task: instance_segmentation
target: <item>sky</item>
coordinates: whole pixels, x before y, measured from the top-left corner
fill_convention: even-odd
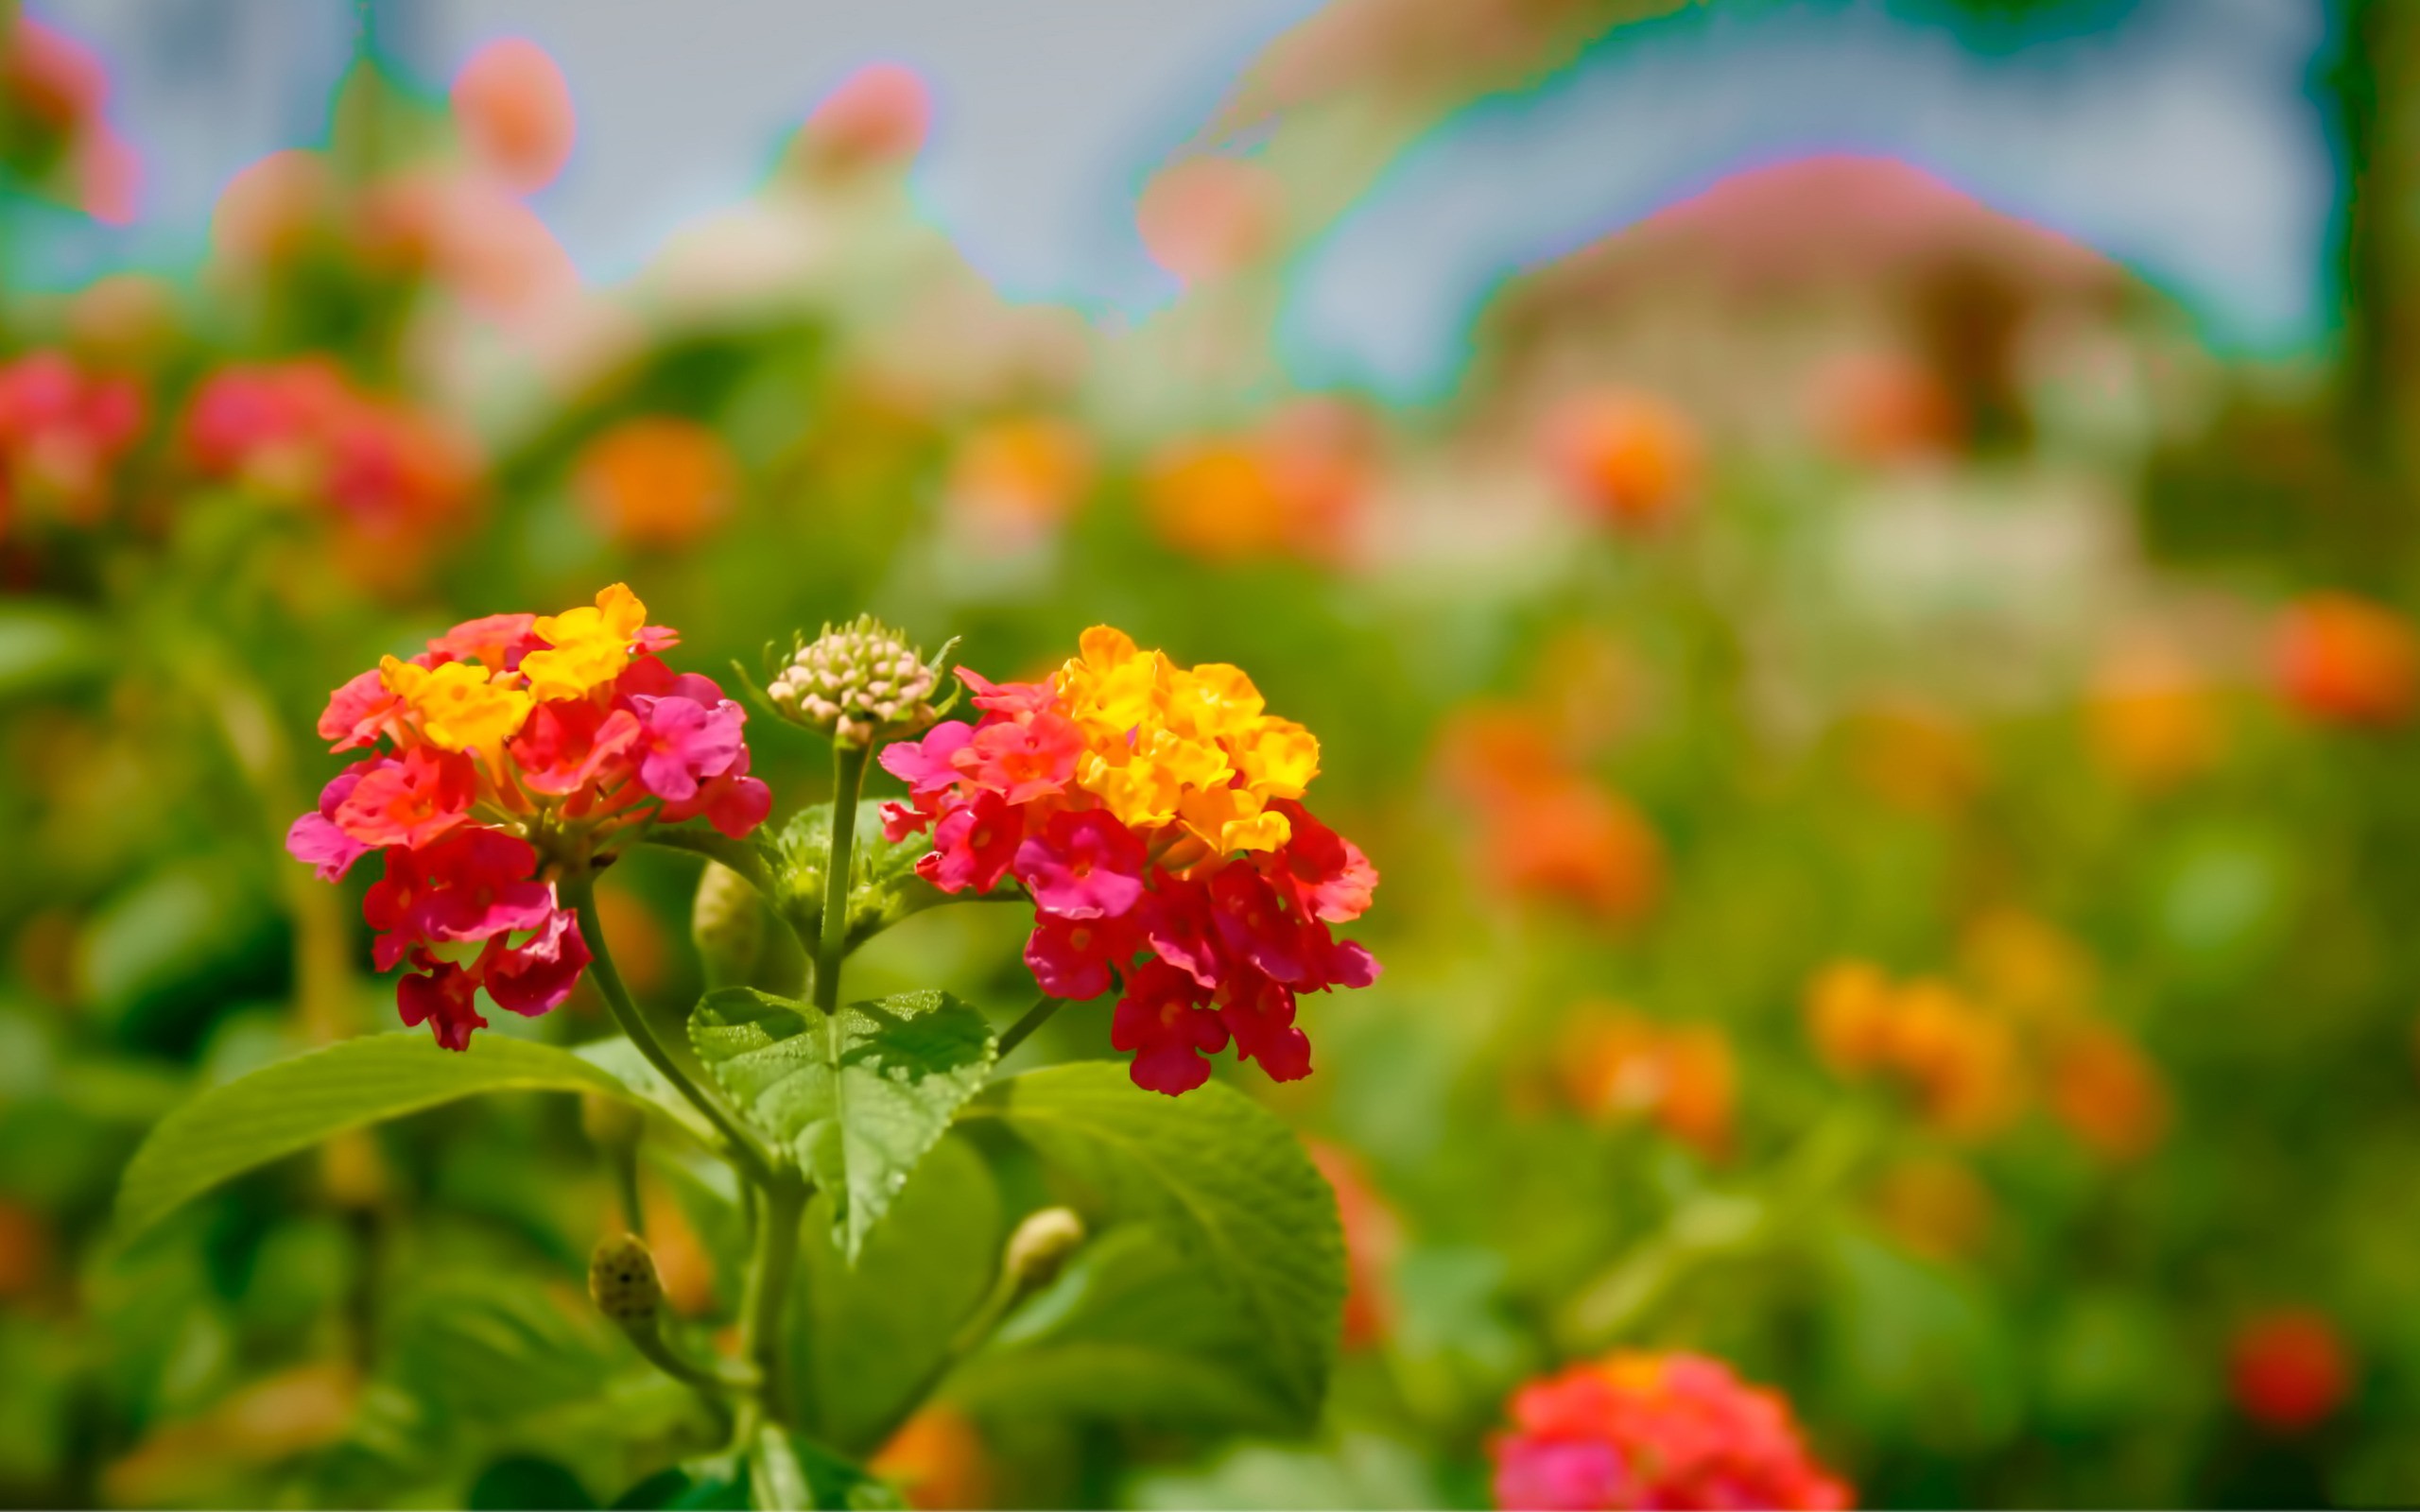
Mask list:
[[[1917,163],[1999,208],[2057,228],[2122,260],[2184,303],[2221,349],[2275,353],[2321,340],[2333,160],[2309,77],[2325,39],[2320,0],[2138,0],[2100,30],[1975,46],[1906,0],[1824,0],[1806,4],[1716,5],[1617,34],[1534,93],[1479,102],[1419,141],[1300,262],[1281,318],[1281,351],[1305,384],[1357,383],[1404,398],[1451,384],[1478,305],[1501,280],[1701,189],[1727,170],[1820,150],[1880,152]],[[913,181],[919,203],[1006,296],[1132,318],[1174,295],[1133,232],[1132,201],[1150,167],[1194,136],[1253,56],[1316,8],[1312,0],[890,0],[879,7],[804,0],[374,0],[369,10],[383,48],[433,90],[482,42],[521,34],[549,48],[569,77],[581,125],[574,163],[535,203],[588,278],[608,284],[633,273],[669,232],[746,195],[812,102],[856,66],[879,59],[915,67],[935,89],[936,132]],[[112,266],[175,266],[199,255],[212,201],[237,169],[271,149],[316,141],[362,22],[353,0],[33,0],[30,9],[95,43],[117,70],[116,119],[147,161],[143,220],[123,232],[21,208],[12,214],[18,275],[66,285]]]

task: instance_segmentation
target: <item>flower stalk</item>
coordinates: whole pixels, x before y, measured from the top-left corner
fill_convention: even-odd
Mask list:
[[[827,1017],[838,1008],[841,962],[846,954],[847,919],[856,812],[870,753],[865,747],[835,742],[835,788],[819,940],[815,952],[813,1002]]]
[[[564,878],[559,887],[577,916],[581,933],[593,954],[589,970],[616,1022],[658,1074],[701,1112],[722,1137],[734,1160],[751,1181],[761,1187],[773,1181],[777,1163],[762,1137],[748,1125],[719,1094],[698,1081],[666,1049],[630,995],[614,962],[596,903],[594,873],[583,869]]]

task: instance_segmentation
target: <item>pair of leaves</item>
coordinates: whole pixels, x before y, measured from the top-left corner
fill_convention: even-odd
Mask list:
[[[1115,1063],[1055,1066],[985,1088],[996,1046],[979,1015],[937,992],[855,1005],[831,1019],[737,988],[712,996],[692,1022],[701,1056],[824,1189],[832,1249],[818,1237],[806,1265],[831,1307],[810,1304],[826,1337],[809,1378],[831,1396],[818,1413],[832,1438],[857,1448],[931,1368],[998,1263],[998,1194],[969,1151],[926,1160],[954,1119],[975,1132],[1002,1129],[1034,1151],[1099,1236],[1059,1284],[1035,1301],[957,1378],[959,1394],[1017,1408],[1108,1417],[1209,1418],[1272,1428],[1300,1425],[1315,1417],[1333,1358],[1344,1288],[1341,1240],[1333,1195],[1284,1125],[1249,1098],[1217,1082],[1174,1100],[1137,1091]],[[412,1032],[358,1039],[274,1064],[205,1092],[162,1120],[129,1168],[119,1197],[120,1233],[132,1236],[216,1183],[347,1130],[483,1091],[545,1090],[600,1093],[697,1123],[620,1040],[577,1052],[490,1035],[455,1054]],[[908,1199],[897,1233],[874,1235],[921,1161],[932,1165],[930,1202]],[[885,1390],[841,1408],[837,1401],[878,1360],[893,1366]],[[893,1258],[840,1282],[872,1236]]]
[[[830,1015],[752,988],[729,987],[707,995],[690,1020],[690,1039],[704,1064],[751,1119],[769,1133],[830,1202],[832,1232],[844,1257],[854,1264],[872,1231],[962,1106],[983,1087],[996,1056],[996,1040],[983,1017],[947,994],[926,990],[846,1005]]]
[[[925,836],[916,835],[895,844],[884,838],[878,799],[858,803],[852,848],[845,940],[850,951],[908,917],[954,900],[915,873],[915,862],[931,848]],[[830,847],[833,806],[827,802],[799,812],[769,843],[781,911],[810,939],[819,933],[825,898],[825,871]]]

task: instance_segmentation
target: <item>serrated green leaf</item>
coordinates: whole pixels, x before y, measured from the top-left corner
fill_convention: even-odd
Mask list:
[[[851,855],[846,945],[851,951],[911,915],[955,900],[914,873],[915,862],[930,849],[927,838],[919,834],[895,844],[884,838],[878,799],[860,802]],[[824,899],[823,868],[829,853],[832,808],[828,802],[800,812],[791,818],[770,844],[782,911],[810,938],[819,931]]]
[[[750,988],[733,988],[707,994],[690,1020],[691,1041],[718,1081],[833,1202],[834,1241],[852,1263],[916,1165],[942,1137],[959,1108],[982,1089],[996,1055],[996,1041],[982,1016],[945,993],[927,990],[847,1005],[827,1017],[801,1005]]]
[[[992,1171],[964,1137],[947,1137],[929,1153],[853,1268],[820,1230],[806,1235],[791,1313],[793,1363],[804,1427],[843,1452],[872,1453],[915,1402],[916,1394],[942,1363],[952,1337],[984,1298],[994,1280],[1005,1236],[1003,1207]]]
[[[270,1065],[203,1092],[161,1119],[130,1163],[120,1184],[116,1223],[121,1236],[131,1237],[199,1194],[247,1170],[301,1151],[340,1132],[482,1092],[541,1090],[595,1092],[644,1103],[610,1073],[569,1050],[492,1035],[479,1036],[466,1052],[446,1051],[423,1033],[402,1032],[354,1039]]]
[[[1172,1099],[1134,1088],[1120,1066],[1095,1062],[1049,1068],[1004,1080],[967,1107],[963,1117],[998,1119],[1041,1154],[1052,1170],[1079,1188],[1073,1196],[1098,1232],[1122,1223],[1148,1226],[1181,1263],[1148,1285],[1109,1288],[1119,1306],[1156,1309],[1161,1332],[1205,1305],[1222,1318],[1220,1337],[1179,1337],[1175,1352],[1217,1360],[1222,1370],[1246,1369],[1288,1425],[1307,1426],[1319,1412],[1340,1331],[1344,1276],[1341,1232],[1333,1193],[1288,1128],[1256,1102],[1218,1082]],[[1103,1351],[1136,1338],[1139,1326],[1073,1327],[1062,1342]],[[1179,1285],[1201,1284],[1202,1304],[1166,1305]],[[1230,1339],[1245,1345],[1242,1360],[1233,1359]]]

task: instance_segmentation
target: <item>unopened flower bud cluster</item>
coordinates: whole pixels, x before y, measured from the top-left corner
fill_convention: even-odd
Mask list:
[[[799,648],[768,688],[772,703],[800,724],[823,731],[843,745],[866,746],[879,736],[920,730],[939,717],[932,700],[940,681],[939,673],[900,635],[868,615],[837,629],[827,626],[821,636]]]

